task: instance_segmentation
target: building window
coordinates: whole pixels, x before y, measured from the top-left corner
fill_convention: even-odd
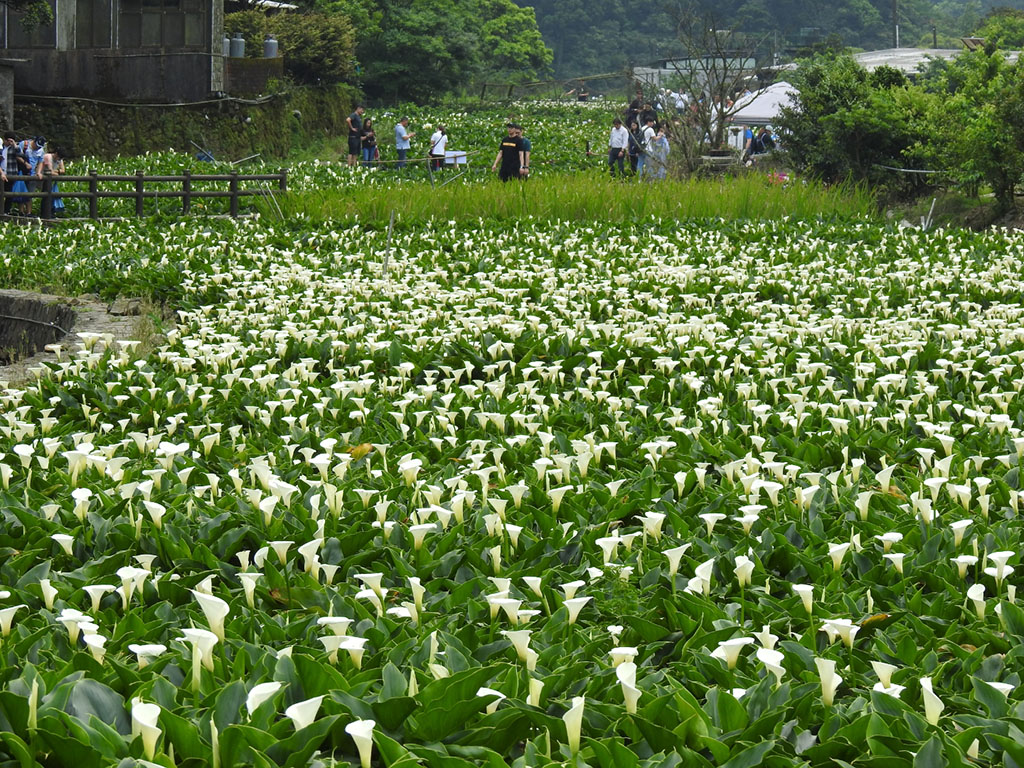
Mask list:
[[[77,0],[76,8],[75,43],[76,48],[112,48],[111,0]]]
[[[7,47],[12,49],[21,48],[56,48],[56,0],[49,0],[54,20],[44,23],[26,27],[21,24],[21,15],[7,7]]]
[[[208,0],[121,0],[119,16],[119,48],[150,48],[155,47],[169,49],[195,48],[200,49],[206,46]]]

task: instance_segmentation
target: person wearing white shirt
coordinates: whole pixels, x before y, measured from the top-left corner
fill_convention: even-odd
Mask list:
[[[616,163],[620,176],[624,176],[624,160],[628,151],[629,134],[619,118],[615,118],[613,122],[613,126],[610,132],[608,162],[611,175],[614,177]]]
[[[642,133],[642,144],[640,148],[637,173],[638,179],[642,179],[644,172],[647,157],[651,150],[651,146],[656,134],[654,127],[655,122],[653,118],[648,118]]]
[[[431,159],[432,168],[436,171],[441,169],[444,162],[446,146],[448,139],[444,126],[440,125],[430,138],[430,145],[428,153]]]

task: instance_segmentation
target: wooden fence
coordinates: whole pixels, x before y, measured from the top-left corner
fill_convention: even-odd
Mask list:
[[[101,175],[94,171],[82,176],[63,175],[45,176],[41,181],[40,190],[14,193],[0,189],[0,202],[4,202],[5,197],[27,198],[31,201],[37,197],[43,200],[42,210],[52,212],[54,198],[89,200],[88,218],[99,219],[99,199],[134,199],[136,217],[144,216],[144,201],[171,198],[181,198],[181,214],[190,214],[194,199],[229,198],[229,214],[233,217],[239,216],[239,199],[248,196],[271,196],[276,192],[287,193],[287,171],[283,168],[272,174],[194,174],[186,169],[179,175],[146,175],[142,170],[133,175]],[[194,189],[193,185],[208,182],[227,183],[228,189]],[[100,189],[104,183],[133,183],[133,189]],[[38,177],[12,175],[7,178],[12,182],[23,179],[26,183]],[[177,185],[181,188],[154,188],[154,184]],[[243,188],[241,184],[256,182],[258,188]],[[52,191],[53,183],[59,184],[59,191]],[[88,184],[88,191],[81,190],[79,186]]]

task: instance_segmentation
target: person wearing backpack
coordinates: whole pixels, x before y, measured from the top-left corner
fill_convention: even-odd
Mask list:
[[[655,126],[655,120],[653,116],[648,116],[645,123],[642,133],[641,153],[639,155],[638,171],[637,169],[638,176],[642,179],[646,165],[647,157],[651,150],[651,145],[656,135]]]

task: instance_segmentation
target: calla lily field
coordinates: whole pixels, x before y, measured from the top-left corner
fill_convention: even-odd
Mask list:
[[[125,222],[9,232],[3,279],[98,293],[143,294],[176,307],[175,323],[156,344],[88,333],[28,382],[3,390],[0,432],[0,766],[97,766],[551,766],[1024,766],[1024,707],[1020,693],[1024,612],[1018,604],[1024,440],[1024,234],[902,230],[863,220],[592,223],[441,221],[393,231],[253,219],[237,221]]]

